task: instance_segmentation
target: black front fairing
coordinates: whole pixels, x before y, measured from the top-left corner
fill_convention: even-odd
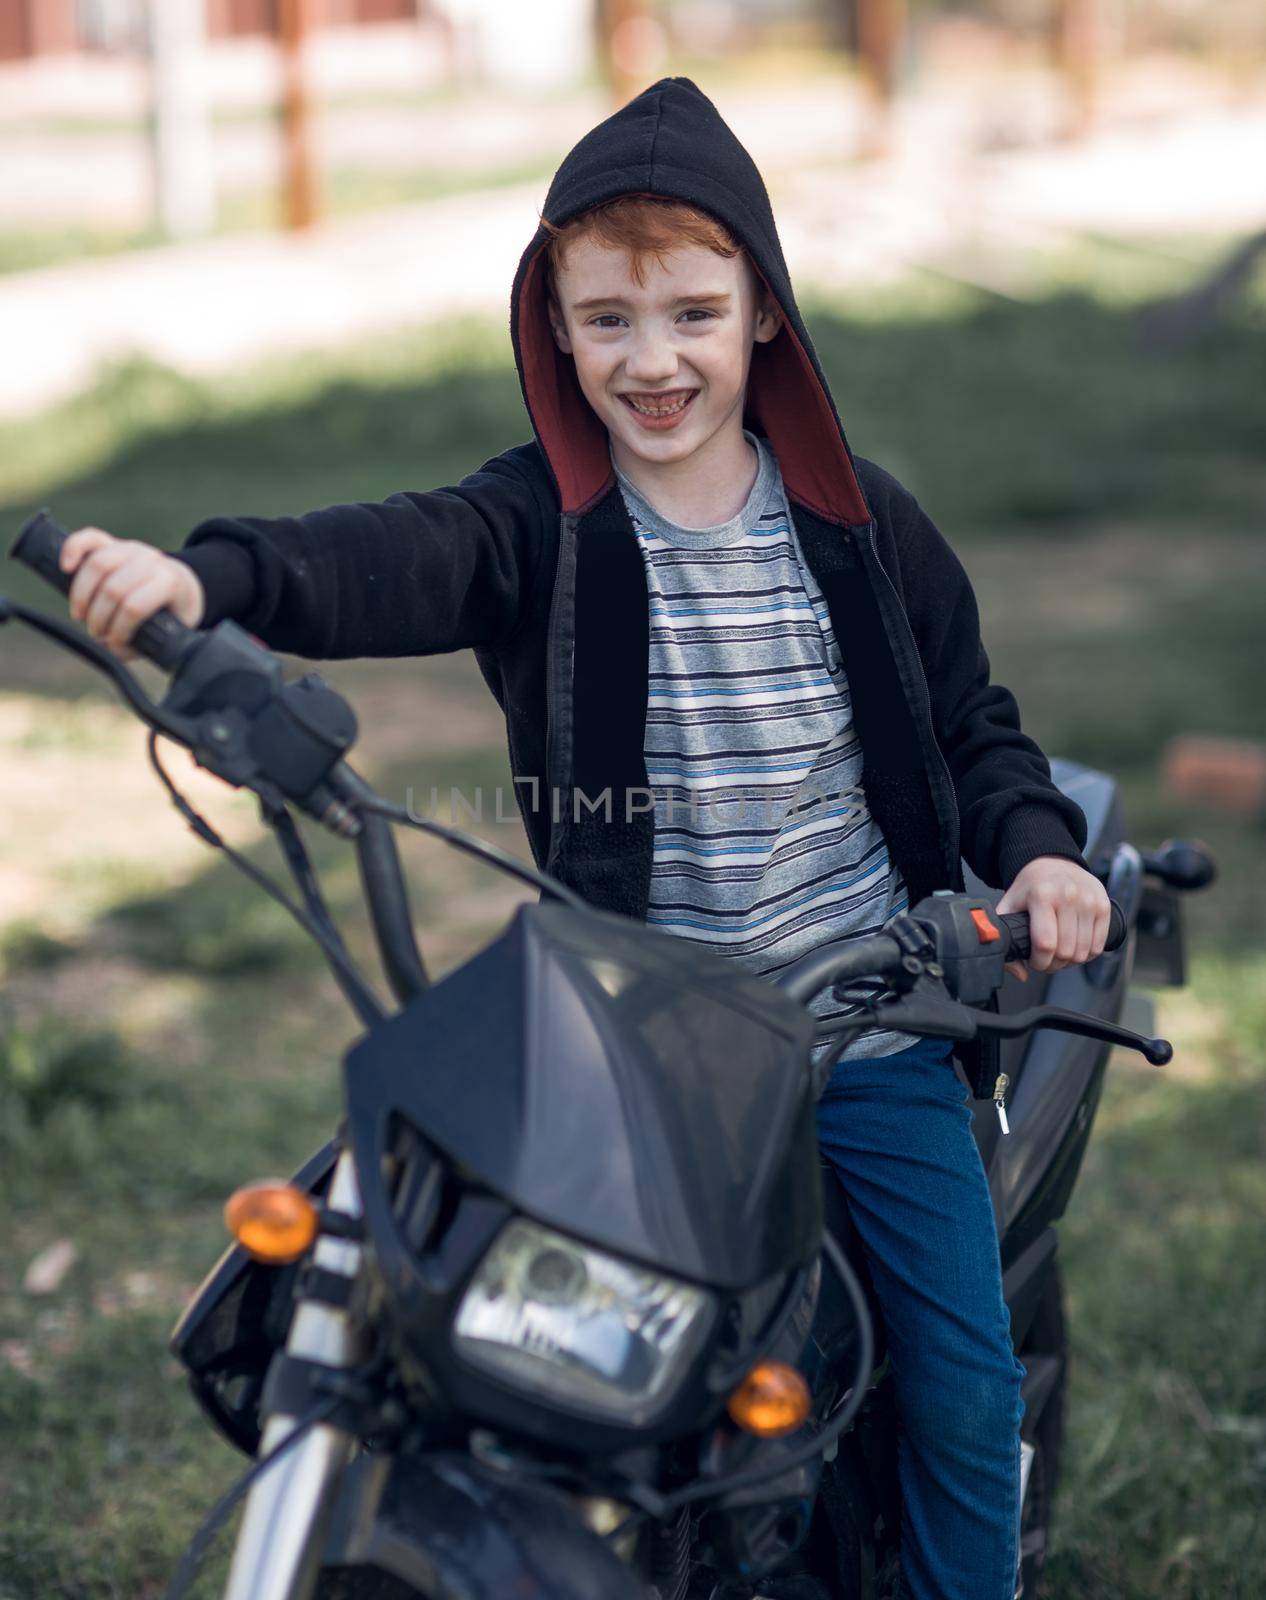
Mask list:
[[[348,1124],[371,1230],[393,1233],[381,1162],[397,1118],[410,1124],[460,1171],[525,1215],[659,1269],[721,1289],[743,1289],[808,1261],[817,1249],[821,1218],[809,1062],[813,1018],[773,986],[694,945],[609,913],[544,903],[522,907],[498,939],[352,1048],[346,1062]]]

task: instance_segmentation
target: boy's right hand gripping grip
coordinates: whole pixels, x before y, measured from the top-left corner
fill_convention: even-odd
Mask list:
[[[65,595],[69,591],[73,577],[61,569],[58,556],[68,535],[44,510],[26,521],[8,553]],[[197,630],[188,628],[165,607],[143,622],[132,637],[131,646],[142,656],[169,672],[175,669],[198,638]]]

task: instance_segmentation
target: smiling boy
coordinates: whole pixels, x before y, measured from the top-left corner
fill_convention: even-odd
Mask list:
[[[535,858],[597,905],[646,920],[769,974],[818,944],[866,933],[934,889],[962,887],[961,856],[1031,919],[1035,969],[1050,970],[1097,955],[1107,934],[1107,895],[1080,858],[1086,823],[1020,725],[1013,697],[990,680],[971,587],[956,557],[911,495],[883,470],[852,455],[792,291],[765,188],[751,159],[704,95],[686,79],[664,79],[589,133],[561,164],[514,280],[510,330],[533,439],[490,460],[456,486],[282,519],[217,518],[196,528],[177,558],[88,528],[66,542],[72,612],[122,655],[138,622],[165,604],[193,626],[233,616],[272,646],[315,658],[424,654],[470,646],[504,713],[517,794]],[[1020,1401],[989,1195],[949,1047],[894,1033],[863,1036],[842,1053],[819,1107],[819,1141],[846,1190],[887,1324],[901,1423],[902,1585],[919,1600],[1010,1600],[1016,1575]],[[850,1010],[827,996],[816,1006],[827,1030]],[[979,1089],[988,1072],[969,1049],[962,1058]]]
[[[659,218],[635,202],[614,202],[578,229],[563,248],[550,242],[555,269],[548,303],[557,344],[575,360],[577,380],[587,402],[607,428],[614,465],[640,483],[663,514],[688,527],[722,523],[740,509],[756,469],[756,452],[742,437],[743,403],[754,344],[771,341],[781,327],[781,312],[760,286],[745,254],[719,255],[710,242],[721,232],[682,207]],[[627,237],[644,243],[648,227],[662,239],[662,258],[630,257]],[[654,291],[645,282],[648,266],[653,270]]]

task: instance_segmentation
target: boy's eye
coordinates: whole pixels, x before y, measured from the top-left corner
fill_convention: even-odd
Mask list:
[[[591,325],[597,327],[605,327],[623,320],[615,314],[600,314],[592,319]],[[697,317],[705,319],[712,319],[716,313],[701,307],[693,307],[681,313],[681,317]]]

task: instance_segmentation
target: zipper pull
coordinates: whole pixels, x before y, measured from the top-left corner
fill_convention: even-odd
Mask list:
[[[1005,1094],[1010,1082],[1007,1073],[998,1073],[993,1092],[993,1101],[998,1115],[1002,1133],[1005,1137],[1010,1132],[1005,1103]]]

